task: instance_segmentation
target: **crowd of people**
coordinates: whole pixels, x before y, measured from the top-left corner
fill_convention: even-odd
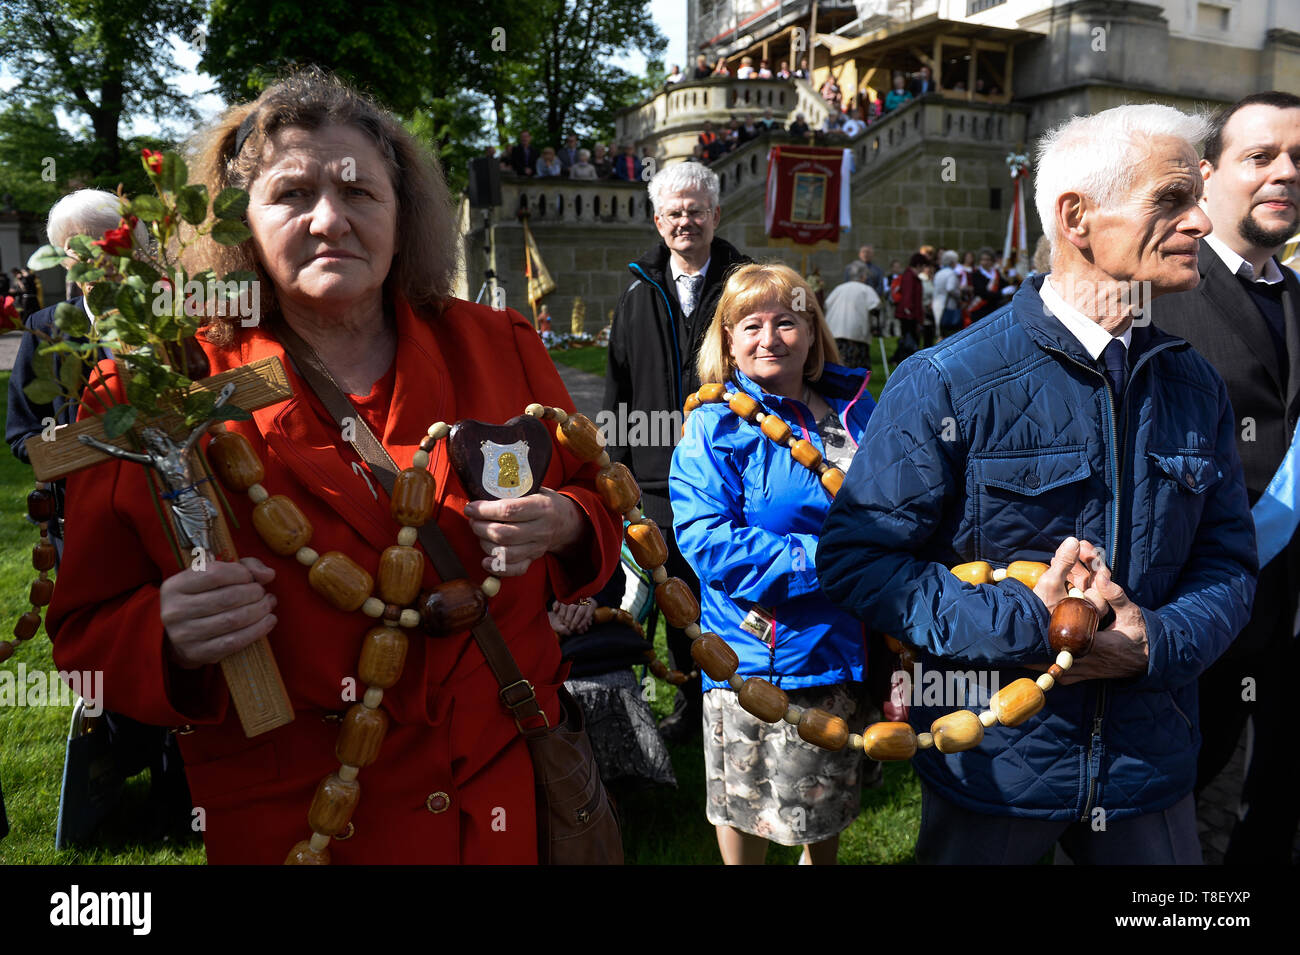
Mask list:
[[[531,131],[525,130],[519,134],[517,143],[502,150],[500,156],[494,146],[485,147],[484,157],[497,161],[502,172],[528,178],[564,178],[580,180],[617,180],[629,182],[640,182],[644,162],[654,155],[649,147],[643,147],[639,156],[633,143],[626,143],[617,148],[601,143],[594,143],[591,149],[580,147],[577,134],[568,134],[563,145],[558,147],[546,146],[539,149],[532,144]]]
[[[683,677],[664,735],[702,741],[706,774],[702,805],[727,864],[761,863],[770,843],[804,846],[803,862],[829,865],[879,770],[865,728],[887,711],[891,738],[909,741],[922,792],[918,862],[966,864],[1034,863],[1059,844],[1076,863],[1200,863],[1194,792],[1217,774],[1248,717],[1256,729],[1232,861],[1288,861],[1299,809],[1288,785],[1283,680],[1295,667],[1299,508],[1271,480],[1288,463],[1300,386],[1300,282],[1275,256],[1300,223],[1300,97],[1276,92],[1246,98],[1209,122],[1162,105],[1129,105],[1062,122],[1038,143],[1034,201],[1045,232],[1029,272],[993,253],[924,247],[883,271],[866,245],[831,292],[782,264],[759,262],[723,237],[719,178],[701,162],[670,164],[648,180],[656,238],[630,271],[611,326],[603,407],[624,418],[690,411],[664,441],[611,434],[603,458],[578,456],[577,438],[556,442],[538,494],[473,501],[437,439],[454,420],[507,421],[527,407],[574,408],[533,326],[516,313],[455,300],[453,212],[438,162],[387,112],[341,82],[309,72],[286,79],[226,113],[192,145],[193,169],[210,193],[246,188],[251,239],[232,248],[201,241],[190,253],[215,270],[257,269],[269,282],[260,324],[214,318],[201,337],[214,373],[272,355],[285,364],[294,400],[229,425],[265,465],[255,493],[231,495],[240,561],[183,570],[162,534],[146,470],[114,459],[68,479],[63,561],[47,622],[60,668],[103,671],[106,708],[152,727],[184,727],[178,739],[212,862],[525,863],[542,858],[528,732],[578,724],[563,686],[573,639],[593,625],[592,598],[620,605],[678,577],[699,599],[698,624],[664,607],[670,663]],[[481,603],[479,621],[403,642],[396,676],[349,707],[339,696],[362,648],[396,641],[397,611],[381,605],[384,627],[322,599],[304,569],[334,551],[377,573],[394,549],[429,546],[420,522],[435,524],[461,580],[420,562],[423,588],[464,587]],[[886,634],[921,668],[951,677],[980,670],[1041,699],[1012,724],[1009,701],[979,713],[980,732],[959,749],[926,745],[937,717],[968,702],[895,698]],[[216,665],[232,651],[269,636],[298,719],[256,739],[245,738]],[[423,514],[398,521],[383,493],[385,468],[340,436],[340,400],[401,471],[433,478]],[[632,469],[641,500],[623,513],[661,553],[660,569],[623,581],[623,518],[604,504],[617,463]],[[1090,651],[1065,660],[1051,649],[1048,622],[1068,593],[1091,603],[1099,621]],[[310,534],[294,547],[269,547],[253,505],[291,499]],[[506,161],[523,176],[582,165],[576,137],[536,154],[525,134]],[[868,393],[867,346],[896,322],[899,362],[877,404]],[[1001,569],[1020,559],[1049,565],[1036,581],[970,584],[949,569],[973,561]],[[381,745],[351,764],[340,729],[382,709]],[[482,620],[491,622],[523,677],[509,686],[486,655]],[[1135,284],[1145,288],[1150,316],[1095,290]],[[1259,440],[1242,438],[1241,414],[1256,422]],[[338,396],[303,370],[320,366]],[[376,170],[359,189],[348,168]]]

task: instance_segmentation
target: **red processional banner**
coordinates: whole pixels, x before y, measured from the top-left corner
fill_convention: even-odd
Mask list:
[[[798,245],[838,245],[840,231],[849,227],[848,178],[851,172],[851,152],[845,149],[798,146],[773,146],[768,159],[765,219],[765,230],[770,240],[785,240]]]

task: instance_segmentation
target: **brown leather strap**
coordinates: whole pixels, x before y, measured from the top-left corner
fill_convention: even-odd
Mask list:
[[[391,497],[398,469],[394,461],[354,407],[312,347],[283,321],[277,321],[273,329],[299,373],[304,378],[344,433],[346,419],[354,423],[351,445]],[[481,621],[472,629],[472,633],[500,687],[499,698],[514,717],[521,733],[537,732],[537,727],[524,728],[523,721],[538,718],[545,727],[549,722],[537,702],[532,684],[524,678],[490,613],[486,613]],[[467,574],[459,558],[435,522],[430,520],[418,529],[419,538],[438,575],[445,581],[465,578]]]

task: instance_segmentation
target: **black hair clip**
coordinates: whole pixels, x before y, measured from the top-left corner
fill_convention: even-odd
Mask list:
[[[231,158],[233,159],[239,156],[248,137],[255,127],[258,110],[253,110],[245,117],[238,128],[234,143],[234,150]]]

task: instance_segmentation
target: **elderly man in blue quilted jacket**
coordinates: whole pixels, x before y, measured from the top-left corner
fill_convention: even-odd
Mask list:
[[[1198,747],[1197,678],[1226,648],[1249,617],[1257,570],[1256,545],[1224,382],[1187,343],[1149,324],[1149,299],[1196,286],[1198,240],[1212,228],[1198,205],[1202,190],[1195,147],[1205,133],[1205,122],[1164,106],[1140,104],[1071,119],[1040,142],[1034,197],[1053,250],[1051,273],[1023,283],[1012,302],[968,330],[906,360],[890,380],[826,522],[815,562],[825,593],[864,620],[916,648],[921,669],[982,672],[1002,686],[1043,669],[1055,658],[1046,635],[1051,612],[1070,584],[1081,588],[1103,614],[1094,647],[1062,675],[1039,712],[1014,728],[993,723],[977,747],[947,756],[928,748],[914,758],[924,795],[917,859],[929,863],[1033,863],[1059,844],[1079,863],[1200,863],[1192,792]],[[958,562],[1050,559],[1053,565],[1032,590],[1014,579],[972,587],[947,571]],[[908,719],[919,732],[954,705],[912,706]]]

